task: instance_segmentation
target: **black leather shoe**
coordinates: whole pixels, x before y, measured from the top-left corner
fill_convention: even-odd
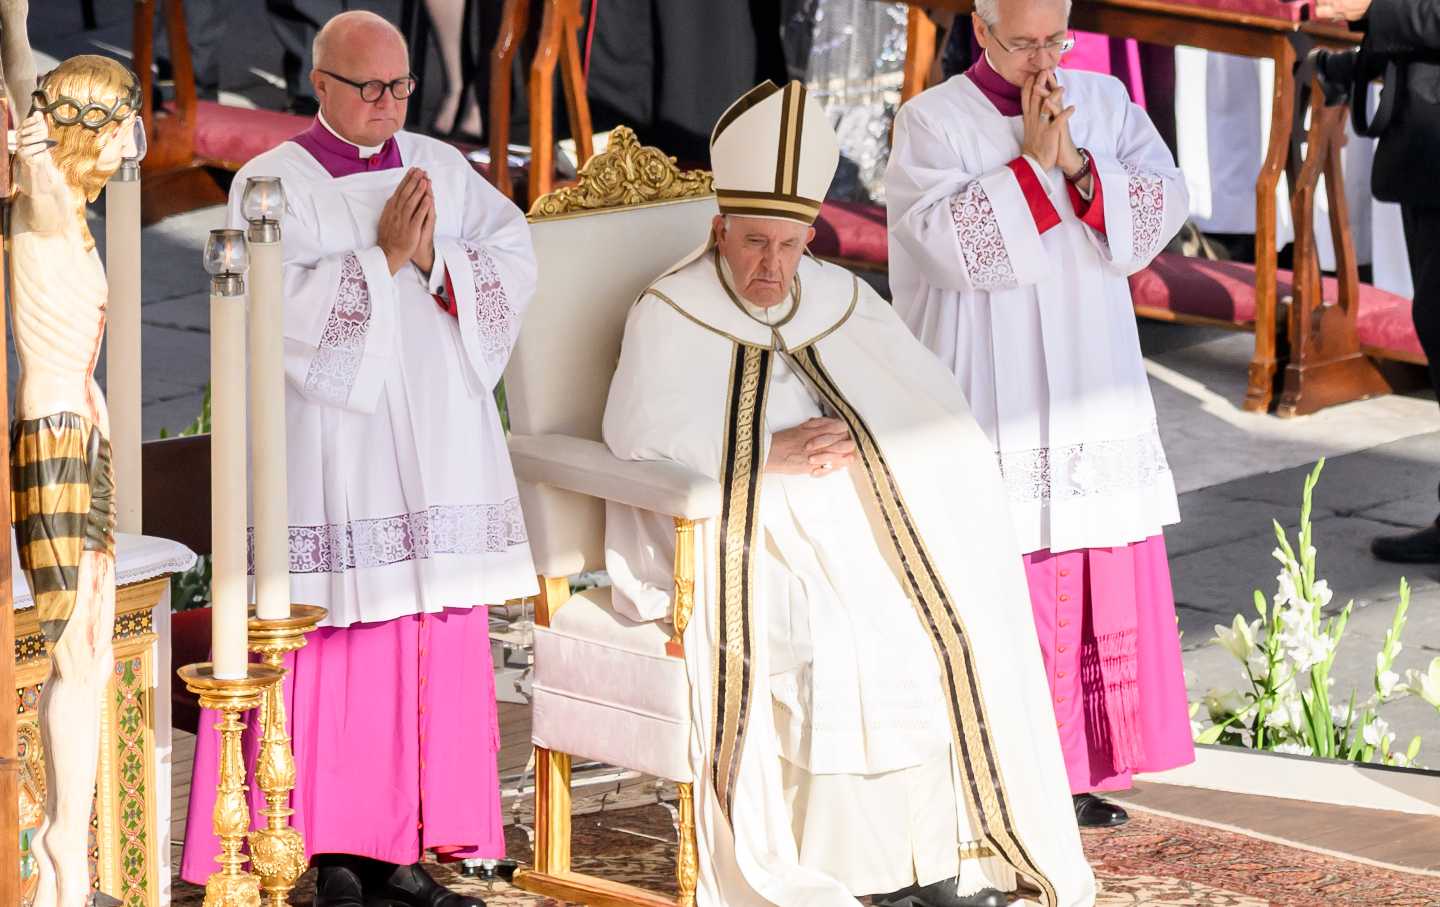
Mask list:
[[[952,878],[924,886],[914,885],[889,894],[875,897],[871,902],[877,907],[1007,907],[1012,901],[1012,895],[993,888],[987,888],[977,893],[961,896],[956,893],[956,879]]]
[[[352,867],[335,863],[320,863],[317,870],[316,892],[312,907],[365,907],[361,876]]]
[[[1399,563],[1440,563],[1440,526],[1432,525],[1414,532],[1398,535],[1378,537],[1371,541],[1371,551],[1374,557],[1383,561]]]
[[[463,895],[441,886],[418,864],[398,866],[376,886],[367,890],[367,907],[485,907],[485,901],[472,896]]]
[[[1100,828],[1121,826],[1128,822],[1128,813],[1121,807],[1111,802],[1104,800],[1092,793],[1073,794],[1073,801],[1076,818],[1080,828]]]

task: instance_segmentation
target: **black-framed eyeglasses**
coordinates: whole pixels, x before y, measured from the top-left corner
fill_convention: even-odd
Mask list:
[[[1002,49],[1010,53],[1032,56],[1038,53],[1048,53],[1058,57],[1063,55],[1073,49],[1076,43],[1074,35],[1069,33],[1062,39],[1039,43],[1020,42],[1012,46],[1007,45],[991,30],[990,35]]]
[[[405,100],[413,93],[417,83],[416,77],[412,74],[387,82],[380,80],[356,81],[325,69],[316,69],[320,72],[357,89],[363,101],[370,103],[378,103],[387,88],[396,100]]]

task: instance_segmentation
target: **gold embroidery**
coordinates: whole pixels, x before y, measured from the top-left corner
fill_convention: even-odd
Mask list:
[[[1013,869],[1041,886],[1041,904],[1051,907],[1059,902],[1054,885],[1042,872],[1016,834],[989,731],[985,706],[981,699],[969,641],[954,606],[912,522],[885,459],[868,427],[831,381],[813,344],[794,356],[794,360],[851,430],[864,468],[885,521],[919,617],[936,650],[947,695],[956,754],[963,767],[965,799],[972,814],[979,819],[983,841]]]
[[[768,389],[770,351],[748,346],[737,346],[733,358],[731,389],[727,409],[727,432],[721,483],[725,496],[719,523],[719,568],[720,572],[717,671],[713,686],[716,704],[716,732],[712,776],[714,788],[728,819],[731,810],[753,686],[750,655],[755,639],[752,609],[754,558],[759,530],[758,508],[763,462],[757,462],[763,437],[763,418]]]

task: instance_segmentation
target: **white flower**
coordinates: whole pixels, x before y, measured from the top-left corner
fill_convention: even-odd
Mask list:
[[[1254,634],[1259,625],[1258,619],[1253,625],[1245,622],[1242,616],[1236,615],[1231,626],[1215,625],[1215,643],[1221,646],[1240,662],[1245,663],[1254,649]]]
[[[1392,740],[1394,735],[1389,732],[1389,725],[1383,718],[1376,716],[1371,723],[1367,724],[1363,730],[1362,736],[1365,743],[1370,746],[1381,747],[1383,741],[1388,738]]]
[[[1313,597],[1314,601],[1322,608],[1326,607],[1333,598],[1333,593],[1326,580],[1321,579],[1315,582],[1312,587]]]
[[[1296,665],[1298,671],[1303,672],[1308,671],[1328,659],[1333,649],[1333,641],[1326,637],[1316,636],[1294,638],[1287,647],[1287,655]]]
[[[1313,749],[1309,745],[1298,743],[1281,743],[1269,748],[1274,752],[1279,753],[1308,756],[1313,755]]]
[[[1212,721],[1218,723],[1223,721],[1245,709],[1248,703],[1239,693],[1233,690],[1224,690],[1212,689],[1204,696],[1203,703]]]
[[[1379,691],[1382,698],[1387,699],[1392,696],[1400,685],[1401,677],[1394,671],[1387,670],[1379,675],[1378,680]]]
[[[1303,601],[1299,596],[1291,573],[1286,569],[1277,575],[1277,582],[1279,589],[1274,598],[1275,604],[1282,606],[1293,604],[1299,604]]]
[[[1270,667],[1267,655],[1263,652],[1256,650],[1251,652],[1245,662],[1250,675],[1254,678],[1256,683],[1264,683],[1269,677],[1269,671]]]
[[[1411,690],[1417,692],[1422,699],[1434,707],[1440,710],[1440,656],[1432,660],[1427,670],[1423,672],[1411,669],[1406,672],[1407,684]]]

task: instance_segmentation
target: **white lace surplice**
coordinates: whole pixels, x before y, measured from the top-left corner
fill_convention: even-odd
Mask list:
[[[1023,552],[1117,546],[1147,538],[1179,518],[1173,480],[1160,442],[1129,294],[1128,275],[1146,266],[1180,227],[1188,210],[1183,178],[1144,112],[1131,104],[1123,84],[1109,76],[1061,71],[1074,141],[1091,153],[1101,185],[1106,229],[1103,235],[1077,219],[1058,169],[1045,174],[1031,164],[1061,223],[1041,234],[1009,162],[1020,156],[1021,119],[1002,116],[966,76],[957,76],[910,101],[899,112],[886,184],[890,234],[890,275],[896,309],[915,334],[955,372],[976,418],[996,448]]]
[[[494,393],[535,285],[535,263],[523,214],[484,181],[452,147],[403,132],[396,137],[406,167],[423,166],[433,183],[437,208],[436,261],[429,284],[412,264],[392,276],[375,236],[380,210],[405,173],[405,168],[332,178],[305,150],[290,142],[250,162],[237,176],[231,196],[230,224],[244,226],[238,205],[248,175],[281,176],[288,201],[283,231],[288,498],[292,600],[325,606],[330,626],[380,621],[410,614],[497,603],[535,591],[534,570]],[[443,312],[429,293],[448,273],[459,318]]]

